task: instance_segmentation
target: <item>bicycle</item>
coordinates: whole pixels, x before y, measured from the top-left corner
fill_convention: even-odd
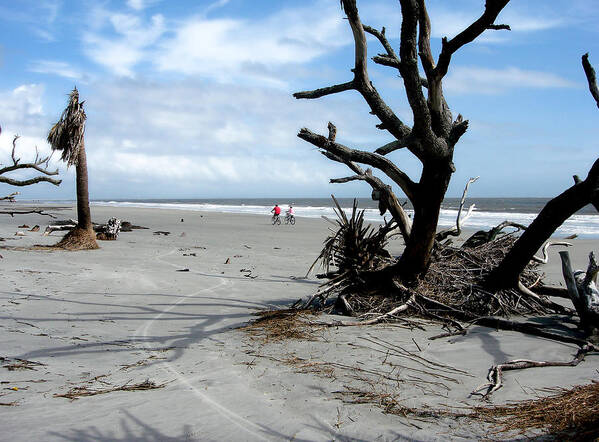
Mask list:
[[[295,225],[295,216],[292,214],[287,213],[285,217],[285,224],[288,224]]]
[[[278,214],[274,214],[272,218],[272,225],[276,225],[274,224],[280,225],[281,223],[280,215]]]

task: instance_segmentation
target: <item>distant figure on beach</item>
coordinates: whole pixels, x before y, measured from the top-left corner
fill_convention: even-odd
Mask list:
[[[281,212],[281,208],[277,205],[279,204],[275,204],[274,208],[270,211],[273,213],[273,218],[272,216],[273,221],[279,216]]]
[[[292,205],[289,205],[289,207],[287,211],[286,212],[285,220],[285,224],[290,224],[294,225],[295,223],[295,218],[294,213],[295,213]]]

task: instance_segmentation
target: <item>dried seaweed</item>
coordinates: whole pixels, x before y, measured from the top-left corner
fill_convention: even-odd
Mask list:
[[[314,311],[302,310],[287,309],[287,310],[264,311],[257,313],[258,318],[241,328],[253,338],[265,342],[274,342],[287,339],[310,340],[316,339],[314,333],[315,329],[309,325],[306,319],[309,315],[314,315]]]
[[[502,433],[512,431],[523,434],[532,429],[539,429],[553,436],[559,436],[560,440],[593,440],[599,437],[599,382],[593,381],[592,383],[567,389],[560,388],[552,389],[557,393],[547,397],[508,404],[508,405],[489,407],[477,407],[473,409],[474,416],[479,418],[492,420],[501,425],[498,431]]]
[[[136,384],[131,384],[127,383],[121,386],[113,387],[102,389],[91,389],[85,386],[81,387],[75,387],[71,389],[66,393],[60,394],[54,394],[54,397],[62,397],[74,400],[80,397],[91,396],[109,393],[117,391],[137,391],[157,389],[164,387],[167,383],[158,384],[148,379],[143,382]]]

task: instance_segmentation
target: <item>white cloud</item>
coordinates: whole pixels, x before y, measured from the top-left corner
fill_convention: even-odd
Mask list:
[[[444,81],[444,87],[448,92],[464,94],[471,93],[496,94],[504,92],[511,89],[524,88],[568,88],[577,87],[577,84],[553,74],[544,72],[528,70],[524,70],[514,67],[510,67],[502,69],[495,69],[476,67],[463,67],[457,66],[452,68],[451,72]]]
[[[43,116],[43,100],[44,86],[37,84],[26,84],[9,91],[0,91],[0,123],[3,132],[10,131],[17,133],[23,133],[33,126],[37,125]]]
[[[248,21],[234,18],[222,19],[209,19],[200,16],[196,16],[183,22],[174,32],[173,38],[162,41],[154,61],[159,70],[180,73],[187,75],[203,75],[222,81],[226,81],[243,76],[267,76],[267,71],[287,64],[298,64],[307,62],[333,49],[349,43],[351,37],[342,19],[339,8],[318,6],[282,10],[261,20]]]
[[[156,43],[165,31],[165,24],[164,17],[158,14],[151,17],[150,23],[144,23],[138,16],[118,13],[109,13],[99,10],[95,15],[98,22],[95,27],[99,28],[84,34],[84,51],[93,61],[105,67],[117,75],[130,77],[134,77],[134,67],[147,58],[147,51],[150,46]],[[107,25],[112,36],[105,35],[104,30]]]
[[[127,0],[127,6],[128,6],[133,9],[139,11],[139,10],[143,10],[145,7],[146,6],[144,0]]]
[[[59,61],[47,60],[40,60],[35,62],[30,66],[29,71],[39,73],[50,74],[55,75],[69,79],[80,80],[85,76],[80,71],[73,67],[68,63]]]
[[[231,0],[216,0],[207,7],[204,12],[204,15],[206,15],[210,12],[217,9],[221,8],[227,5],[230,1]]]

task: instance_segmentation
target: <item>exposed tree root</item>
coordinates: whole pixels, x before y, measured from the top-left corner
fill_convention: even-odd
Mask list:
[[[55,247],[68,250],[85,250],[98,249],[99,247],[96,241],[95,234],[92,229],[87,230],[77,227],[69,232],[55,245]]]

